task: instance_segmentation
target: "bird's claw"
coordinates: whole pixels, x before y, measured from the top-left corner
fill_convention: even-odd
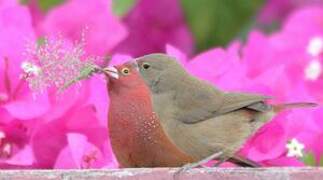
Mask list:
[[[176,180],[182,172],[184,172],[188,170],[199,166],[199,165],[196,166],[197,163],[188,163],[184,165],[185,166],[180,167],[180,169],[175,172],[174,175],[174,179]]]
[[[176,172],[174,173],[177,174],[183,172],[184,172],[193,168],[200,167],[198,166],[203,167],[203,165],[202,165],[198,162],[194,163],[188,163],[183,166]]]
[[[197,162],[193,163],[188,163],[183,166],[178,170],[174,173],[174,178],[175,180],[177,176],[181,174],[180,173],[184,172],[193,168],[200,167],[205,167],[202,165],[210,161],[211,160],[215,159],[221,156],[223,153],[221,150],[220,152],[213,154]]]

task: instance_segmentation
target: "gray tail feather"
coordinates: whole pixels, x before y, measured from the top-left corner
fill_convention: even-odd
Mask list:
[[[242,167],[261,167],[261,165],[256,162],[253,161],[249,159],[241,157],[242,156],[235,155],[235,156],[228,159],[228,161]]]
[[[274,112],[279,112],[287,109],[302,108],[310,108],[317,107],[318,105],[318,104],[310,102],[299,102],[295,103],[288,103],[276,105],[273,105],[273,108]]]

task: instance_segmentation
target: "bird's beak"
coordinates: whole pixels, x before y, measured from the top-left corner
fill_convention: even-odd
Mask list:
[[[103,71],[106,75],[115,79],[119,79],[119,77],[118,70],[113,66],[108,66],[110,67],[103,68]]]

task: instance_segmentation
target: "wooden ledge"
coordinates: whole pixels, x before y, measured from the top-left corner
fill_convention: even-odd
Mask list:
[[[284,168],[276,167],[274,168],[198,168],[175,174],[175,172],[178,172],[178,168],[152,168],[122,169],[88,170],[0,170],[0,179],[9,179],[18,180],[22,179],[27,180],[46,180],[50,179],[61,180],[84,180],[88,179],[111,180],[164,180],[168,179],[191,180],[195,179],[202,180],[220,180],[224,179],[229,180],[233,179],[252,180],[308,180],[306,179],[315,180],[323,180],[323,168]]]

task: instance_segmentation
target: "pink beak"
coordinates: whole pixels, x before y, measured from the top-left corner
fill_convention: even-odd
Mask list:
[[[117,69],[113,66],[110,66],[103,69],[103,71],[104,73],[110,77],[111,77],[115,79],[119,79],[119,74]]]

